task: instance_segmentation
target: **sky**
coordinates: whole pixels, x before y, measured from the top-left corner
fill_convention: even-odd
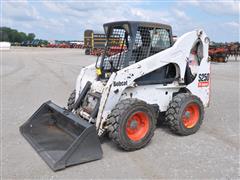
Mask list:
[[[204,29],[212,41],[221,42],[231,42],[239,41],[240,25],[240,4],[238,0],[212,1],[197,0],[185,1],[149,1],[145,0],[111,1],[96,1],[57,0],[53,1],[39,0],[0,0],[1,4],[1,26],[5,26],[16,29],[23,32],[30,33],[35,33],[36,38],[51,40],[83,40],[84,29],[92,29],[98,32],[103,32],[102,24],[108,22],[124,20],[132,20],[149,21],[172,25],[173,34],[179,36],[189,31],[200,28]]]

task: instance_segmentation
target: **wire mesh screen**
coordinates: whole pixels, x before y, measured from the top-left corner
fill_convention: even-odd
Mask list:
[[[170,41],[170,37],[169,32],[165,29],[155,29],[155,30],[152,35],[152,40],[150,54],[149,54],[150,56],[163,50],[169,48],[171,44]]]
[[[129,62],[130,65],[150,56],[155,54],[169,47],[170,47],[170,37],[169,32],[165,29],[156,28],[150,27],[138,27],[137,33],[136,35],[135,42],[133,46],[133,52],[131,58]]]
[[[160,28],[148,27],[141,27],[137,27],[136,36],[134,41],[125,30],[125,29],[120,27],[116,28],[113,28],[109,36],[108,36],[106,48],[104,56],[103,65],[104,70],[108,70],[115,71],[124,68],[125,65],[130,65],[142,60],[163,50],[171,46],[170,35],[168,30]],[[130,49],[133,52],[129,52]]]
[[[151,33],[152,33],[154,29],[150,27],[138,27],[138,29],[136,35],[135,42],[133,46],[133,50],[131,60],[130,59],[129,64],[132,64],[141,60],[147,57],[149,53],[151,45]]]
[[[127,45],[128,36],[125,30],[120,28],[113,28],[112,32],[108,38],[107,45],[104,57],[103,66],[105,70],[109,70],[113,68],[113,70],[118,70],[123,68],[124,64],[124,60],[126,56],[127,48],[126,43]],[[112,66],[111,68],[111,64],[112,62]]]

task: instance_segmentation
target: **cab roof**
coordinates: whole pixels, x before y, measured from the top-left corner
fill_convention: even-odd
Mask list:
[[[166,24],[158,23],[154,22],[138,21],[117,21],[115,22],[111,22],[103,24],[103,27],[108,27],[120,25],[120,26],[124,24],[128,24],[131,27],[136,27],[140,26],[145,27],[151,27],[162,28],[171,30],[171,26]]]

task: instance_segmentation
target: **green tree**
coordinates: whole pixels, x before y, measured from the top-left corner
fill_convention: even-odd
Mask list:
[[[0,41],[9,41],[8,34],[8,33],[1,28],[0,29]]]
[[[26,33],[22,32],[18,32],[17,30],[6,27],[0,27],[0,41],[8,41],[13,43],[14,42],[18,42],[20,43],[27,40],[31,41],[35,38],[35,34],[33,33],[29,33],[27,36]]]
[[[34,33],[30,33],[27,35],[27,39],[30,41],[34,40],[35,36],[35,34]]]
[[[19,32],[18,37],[18,41],[16,41],[14,42],[19,42],[20,43],[27,40],[27,35],[23,32]]]
[[[10,31],[8,33],[9,41],[12,42],[20,42],[18,41],[17,40],[19,35],[18,31],[14,29],[10,29]]]

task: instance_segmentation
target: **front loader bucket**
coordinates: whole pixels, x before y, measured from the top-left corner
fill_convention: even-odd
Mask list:
[[[41,106],[32,116],[29,120],[20,127],[20,131],[22,134],[52,170],[56,171],[64,168],[68,166],[91,161],[101,159],[102,155],[102,151],[100,142],[96,132],[96,128],[95,126],[80,118],[73,114],[73,113],[61,108],[50,101],[48,101]]]

